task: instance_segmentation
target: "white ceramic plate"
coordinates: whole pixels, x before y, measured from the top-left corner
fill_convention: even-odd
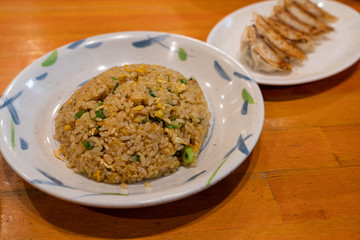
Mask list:
[[[273,7],[278,1],[264,1],[240,9],[230,14],[221,20],[211,31],[207,38],[207,42],[224,51],[236,59],[247,68],[250,73],[258,83],[269,85],[292,85],[310,82],[326,78],[339,72],[347,68],[356,62],[360,56],[360,16],[358,12],[351,8],[341,3],[333,1],[315,1],[327,11],[337,16],[340,20],[330,25],[335,28],[335,32],[326,35],[326,39],[320,41],[313,53],[308,54],[308,59],[301,65],[294,66],[292,72],[288,73],[265,73],[254,71],[246,66],[240,56],[240,39],[244,28],[252,23],[252,16],[253,12],[267,16],[271,14]]]
[[[168,202],[185,197],[203,190],[221,180],[241,164],[252,150],[258,140],[264,120],[264,103],[258,86],[239,63],[217,49],[203,42],[183,36],[157,32],[124,32],[97,36],[81,40],[59,48],[45,55],[30,65],[15,78],[5,91],[0,102],[0,145],[2,153],[10,166],[27,181],[44,192],[65,200],[89,206],[116,208],[142,207]],[[188,77],[193,76],[197,78],[207,98],[212,115],[211,126],[198,160],[198,165],[193,168],[180,168],[177,172],[169,176],[151,180],[151,188],[145,187],[143,182],[128,185],[128,189],[122,189],[117,185],[96,182],[76,173],[52,154],[57,145],[52,136],[53,119],[58,106],[82,83],[110,67],[123,65],[130,63],[144,63],[161,65],[179,71]]]

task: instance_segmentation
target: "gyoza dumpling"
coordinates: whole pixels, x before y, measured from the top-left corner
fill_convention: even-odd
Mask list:
[[[314,42],[311,38],[304,34],[292,28],[280,21],[272,17],[266,19],[266,20],[272,28],[276,31],[286,39],[304,52],[307,53],[312,52],[315,50],[316,46]]]
[[[264,39],[257,31],[255,26],[252,25],[245,28],[241,38],[241,45],[240,49],[242,58],[255,70],[260,71],[270,72],[283,71],[290,71],[292,68],[291,64],[290,64],[284,60],[268,45]]]
[[[274,49],[279,51],[282,52],[278,55],[282,55],[285,57],[290,60],[302,61],[308,58],[307,57],[299,48],[288,42],[285,38],[274,30],[263,17],[257,14],[254,14],[255,25],[257,30],[271,45]]]
[[[302,22],[316,29],[321,32],[325,33],[328,32],[333,31],[333,28],[327,25],[315,17],[311,15],[295,4],[290,1],[292,0],[281,0],[280,3],[284,8],[286,10],[291,14],[297,19]]]
[[[274,17],[282,22],[287,25],[303,33],[312,37],[316,37],[322,35],[323,33],[324,32],[311,26],[300,21],[291,14],[281,7],[279,6],[275,6],[273,10],[274,10]]]
[[[325,22],[328,23],[332,23],[337,21],[338,19],[337,17],[332,15],[308,0],[292,0],[292,2],[300,7],[304,10],[320,20]]]

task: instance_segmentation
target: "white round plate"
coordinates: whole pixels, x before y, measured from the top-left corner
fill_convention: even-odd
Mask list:
[[[253,12],[266,16],[270,15],[274,6],[277,4],[277,1],[263,1],[240,9],[230,14],[217,23],[208,36],[207,42],[227,53],[245,66],[256,81],[261,84],[270,85],[295,85],[320,80],[335,74],[347,68],[356,62],[360,56],[360,16],[358,12],[351,8],[341,3],[333,1],[314,1],[325,10],[337,16],[340,20],[330,25],[336,28],[334,32],[327,34],[324,40],[319,41],[314,52],[309,54],[307,59],[303,64],[295,66],[290,73],[267,73],[255,71],[245,65],[247,64],[240,58],[240,41],[241,35],[245,27],[252,24],[252,16]]]
[[[91,206],[113,208],[125,208],[151,206],[176,200],[198,192],[211,186],[229,174],[243,162],[254,147],[260,135],[264,119],[264,102],[259,88],[240,64],[221,51],[201,41],[178,35],[156,32],[121,32],[87,38],[61,47],[45,55],[34,62],[20,73],[7,88],[0,101],[0,145],[3,156],[14,170],[32,185],[53,196],[76,203]],[[197,79],[207,98],[212,116],[210,129],[198,159],[198,165],[193,168],[180,167],[175,174],[149,181],[152,187],[145,187],[144,182],[130,184],[126,190],[117,185],[100,183],[75,173],[72,169],[67,168],[65,163],[54,156],[53,151],[58,147],[52,136],[53,119],[57,109],[74,90],[87,80],[109,68],[131,63],[141,63],[162,65],[180,72],[188,77],[193,76]]]

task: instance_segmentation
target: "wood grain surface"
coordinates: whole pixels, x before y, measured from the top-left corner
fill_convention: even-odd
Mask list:
[[[0,155],[0,239],[207,239],[360,239],[360,68],[358,62],[342,72],[321,81],[295,86],[279,87],[261,86],[265,104],[265,120],[262,134],[255,148],[243,164],[224,180],[204,191],[182,200],[162,205],[140,209],[102,209],[81,206],[54,198],[34,188],[17,175]],[[212,27],[230,12],[258,1],[246,0],[241,1],[189,0],[166,1],[162,0],[121,0],[117,1],[105,0],[58,0],[54,1],[36,0],[0,0],[0,89],[1,95],[11,81],[27,66],[38,58],[56,48],[74,41],[95,35],[123,31],[146,30],[167,32],[185,35],[205,41]],[[343,0],[342,2],[360,12],[360,0]]]

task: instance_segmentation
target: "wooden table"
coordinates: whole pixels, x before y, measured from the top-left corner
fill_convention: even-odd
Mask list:
[[[97,239],[106,238],[129,239],[292,239],[360,239],[360,68],[358,62],[348,69],[325,80],[297,86],[283,87],[261,86],[265,102],[265,120],[262,135],[252,153],[238,169],[225,179],[209,189],[180,201],[142,209],[102,209],[80,206],[54,198],[36,189],[27,183],[14,172],[0,154],[0,212],[1,216],[0,239]],[[134,0],[130,1],[92,0],[82,1],[66,0],[50,1],[0,0],[0,93],[4,92],[5,88],[20,71],[44,54],[65,44],[94,35],[119,31],[150,30],[182,34],[205,41],[209,32],[218,21],[231,12],[257,1],[247,0],[242,1],[188,0],[167,1],[161,0]],[[342,2],[360,11],[360,2],[356,0],[343,0]]]

